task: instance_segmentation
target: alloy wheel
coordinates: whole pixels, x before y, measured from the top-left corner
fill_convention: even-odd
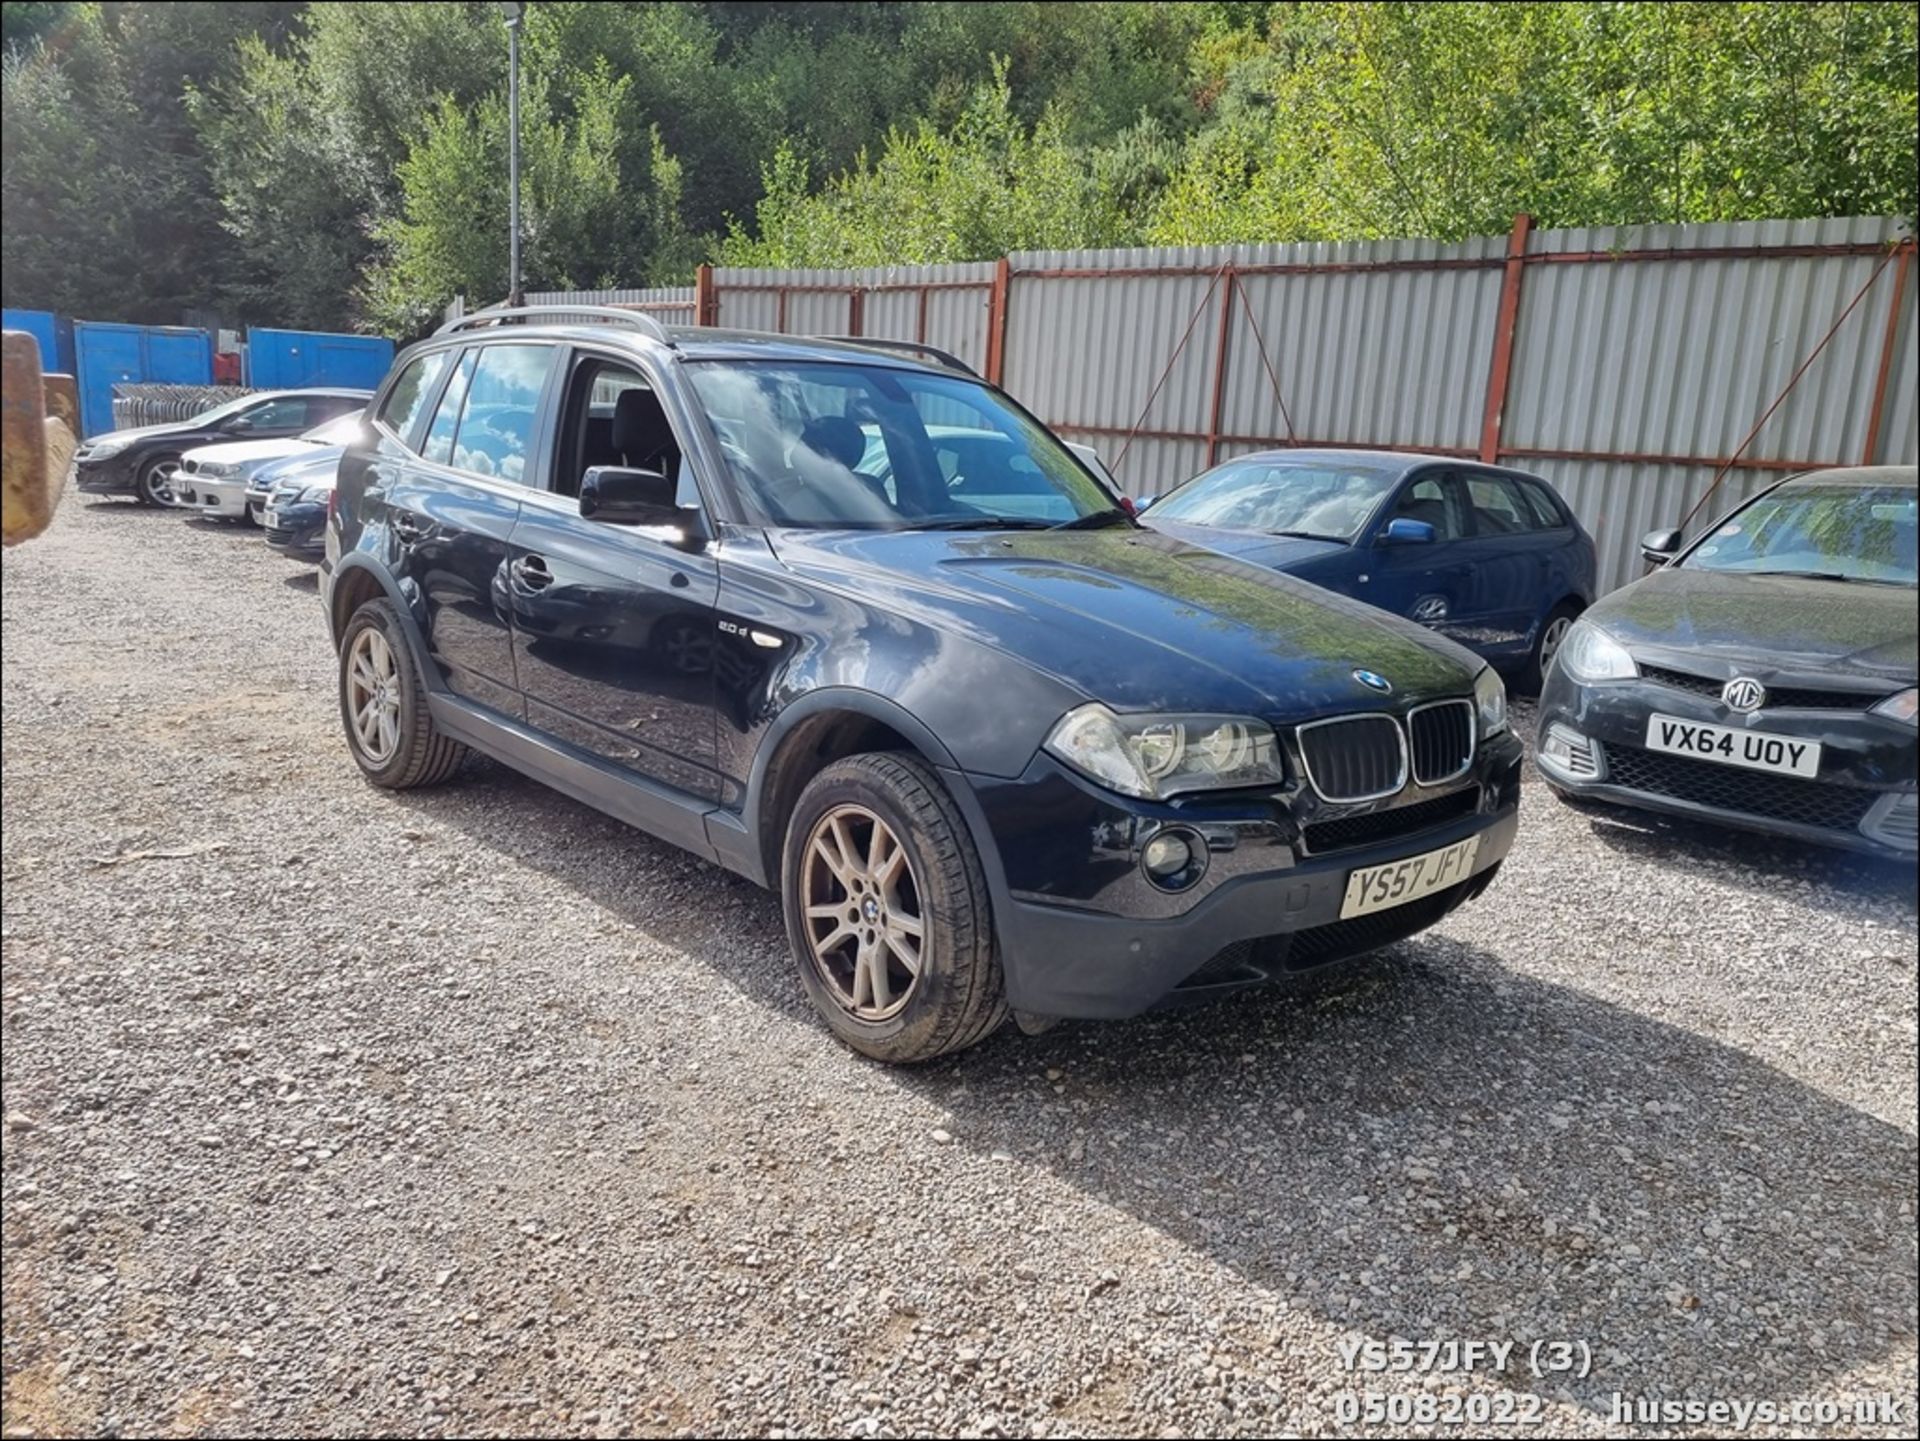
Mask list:
[[[1558,652],[1573,624],[1572,618],[1564,615],[1558,615],[1551,618],[1543,631],[1539,646],[1539,670],[1542,677],[1548,675]]]
[[[145,496],[151,503],[164,506],[173,504],[172,481],[181,469],[179,461],[170,459],[160,461],[150,465],[140,479]]]
[[[377,627],[368,626],[355,637],[348,655],[348,706],[355,743],[369,762],[376,766],[385,764],[395,753],[399,739],[401,678],[391,644]]]
[[[920,892],[907,851],[892,829],[875,812],[856,805],[841,805],[824,814],[807,840],[802,877],[805,923],[812,963],[838,1006],[866,1023],[886,1020],[906,1007],[921,974],[925,923]]]

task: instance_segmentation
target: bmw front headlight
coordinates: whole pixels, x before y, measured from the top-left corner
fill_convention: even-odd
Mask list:
[[[1490,666],[1482,670],[1474,683],[1474,701],[1482,738],[1494,736],[1506,730],[1508,725],[1508,707],[1506,687],[1500,675]]]
[[[1624,646],[1593,622],[1582,618],[1572,626],[1554,660],[1555,665],[1566,669],[1569,675],[1579,681],[1596,681],[1634,678],[1639,674],[1638,666]]]
[[[1080,706],[1063,717],[1046,740],[1045,750],[1086,776],[1127,795],[1160,800],[1180,792],[1280,784],[1284,779],[1274,733],[1266,723],[1250,717],[1210,714],[1119,714],[1096,702]]]

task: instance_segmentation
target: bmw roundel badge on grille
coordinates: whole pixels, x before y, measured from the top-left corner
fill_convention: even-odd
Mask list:
[[[1390,693],[1392,689],[1391,683],[1384,677],[1373,671],[1355,668],[1352,672],[1353,677],[1368,688],[1383,694]]]

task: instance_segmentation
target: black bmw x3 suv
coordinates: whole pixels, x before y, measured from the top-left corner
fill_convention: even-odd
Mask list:
[[[948,356],[916,346],[665,328],[633,313],[528,309],[470,315],[400,356],[341,461],[321,580],[350,752],[373,783],[398,789],[446,780],[469,747],[781,893],[801,983],[832,1029],[856,1050],[887,1061],[919,1061],[978,1042],[1011,1014],[1030,1031],[1062,1017],[1115,1018],[1317,967],[1420,931],[1486,887],[1514,842],[1522,765],[1498,676],[1463,648],[1375,609],[1143,528],[1081,461],[1014,401]]]

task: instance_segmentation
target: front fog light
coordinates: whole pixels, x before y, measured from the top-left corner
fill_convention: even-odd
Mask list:
[[[1141,865],[1150,883],[1163,890],[1172,891],[1184,890],[1199,880],[1206,868],[1207,846],[1200,836],[1185,830],[1161,830],[1145,843],[1141,852]]]

